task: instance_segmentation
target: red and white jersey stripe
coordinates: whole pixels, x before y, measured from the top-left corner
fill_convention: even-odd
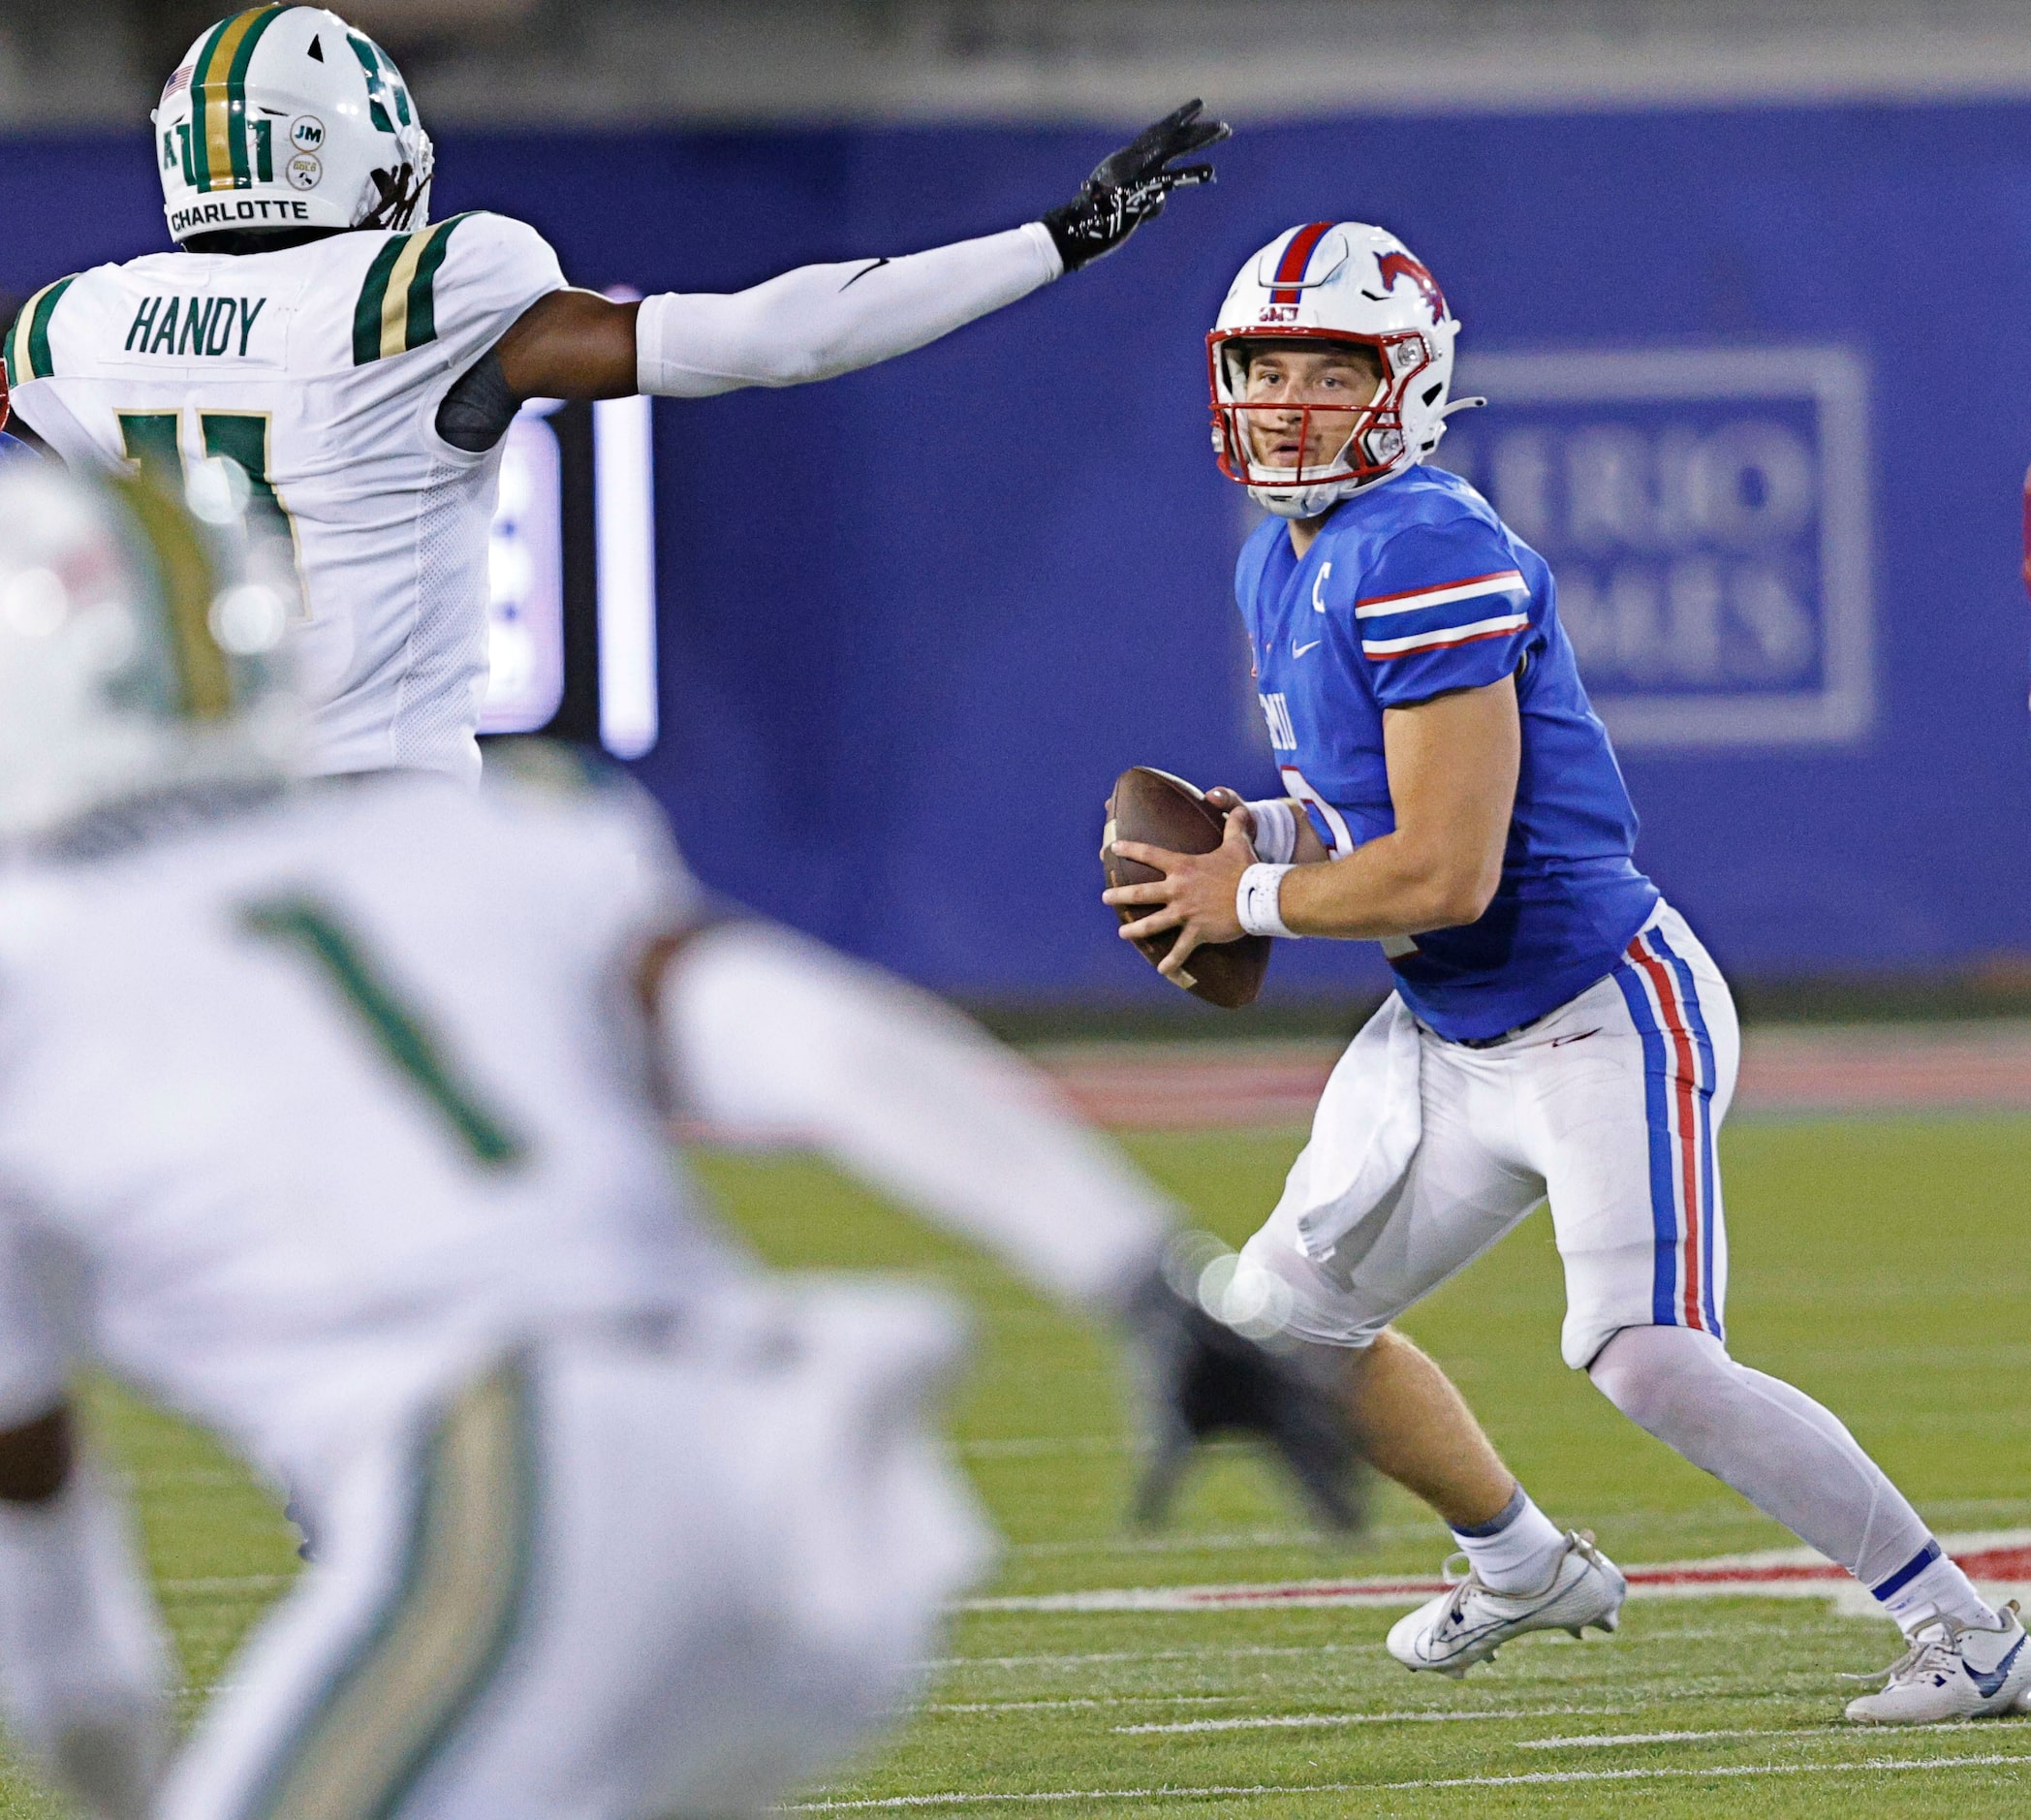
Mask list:
[[[1355,610],[1356,621],[1380,622],[1371,627],[1378,636],[1362,638],[1363,655],[1374,661],[1454,646],[1513,633],[1527,626],[1528,585],[1518,570],[1509,569],[1472,577],[1456,581],[1358,599]],[[1461,620],[1456,610],[1470,603],[1486,604],[1498,599],[1513,602],[1512,611]]]

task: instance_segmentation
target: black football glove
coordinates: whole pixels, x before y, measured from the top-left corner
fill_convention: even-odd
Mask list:
[[[1365,1468],[1331,1389],[1303,1365],[1224,1324],[1157,1272],[1142,1285],[1128,1307],[1128,1323],[1146,1375],[1145,1390],[1153,1431],[1149,1463],[1136,1499],[1135,1518],[1145,1524],[1161,1522],[1197,1446],[1223,1435],[1235,1434],[1262,1440],[1289,1470],[1323,1526],[1349,1533],[1362,1526]]]
[[[1118,246],[1144,221],[1160,213],[1171,190],[1212,182],[1216,173],[1208,163],[1167,169],[1172,160],[1189,155],[1229,138],[1232,130],[1224,121],[1199,119],[1203,103],[1194,99],[1143,131],[1132,143],[1102,160],[1072,202],[1047,212],[1042,219],[1056,244],[1066,271],[1076,270]]]

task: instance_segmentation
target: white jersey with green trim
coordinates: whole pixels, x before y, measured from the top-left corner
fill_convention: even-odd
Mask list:
[[[545,775],[506,759],[479,792],[417,773],[326,780],[266,798],[194,795],[109,814],[0,881],[0,1426],[48,1405],[73,1365],[93,1361],[237,1440],[271,1469],[313,1475],[342,1437],[525,1335],[652,1320],[722,1301],[748,1273],[703,1221],[670,1151],[633,977],[644,941],[696,916],[698,894],[646,799],[552,757]]]
[[[446,392],[535,300],[565,284],[554,252],[531,227],[498,215],[475,212],[408,235],[356,230],[278,252],[233,256],[167,252],[90,270],[44,289],[21,311],[4,345],[16,411],[67,461],[173,466],[211,455],[233,456],[252,480],[256,520],[292,541],[304,602],[301,682],[315,709],[313,769],[326,773],[406,767],[478,776],[475,728],[485,682],[488,542],[501,452],[464,453],[438,437],[435,416]]]

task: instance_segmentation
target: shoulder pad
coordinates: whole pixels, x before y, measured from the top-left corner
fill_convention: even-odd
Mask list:
[[[0,339],[0,354],[4,354],[10,379],[15,385],[55,376],[49,339],[50,322],[56,307],[77,277],[75,273],[38,291],[22,305],[6,336]]]

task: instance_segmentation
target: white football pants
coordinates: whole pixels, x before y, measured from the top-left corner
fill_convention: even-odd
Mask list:
[[[1631,1418],[1854,1573],[1903,1621],[1918,1623],[1935,1607],[1979,1623],[1987,1612],[1911,1506],[1837,1420],[1804,1394],[1732,1361],[1723,1342],[1727,1250],[1715,1141],[1735,1083],[1740,1038],[1731,994],[1710,958],[1677,913],[1663,905],[1606,979],[1515,1036],[1479,1050],[1448,1042],[1420,1026],[1393,998],[1359,1035],[1332,1076],[1280,1204],[1243,1254],[1282,1283],[1292,1330],[1319,1343],[1357,1347],[1514,1228],[1547,1193],[1568,1293],[1561,1351]]]
[[[244,1650],[170,1783],[162,1820],[651,1820],[756,1814],[835,1761],[912,1698],[945,1604],[982,1567],[987,1545],[972,1498],[930,1435],[931,1404],[958,1355],[958,1324],[939,1300],[913,1290],[780,1290],[715,1333],[683,1318],[667,1337],[604,1335],[546,1340],[516,1354],[361,1458],[315,1518],[321,1556]]]
[[[1722,1337],[1728,1256],[1714,1138],[1734,1091],[1740,1041],[1732,996],[1708,955],[1676,912],[1663,905],[1607,978],[1513,1037],[1483,1049],[1452,1043],[1416,1023],[1398,998],[1388,1001],[1336,1068],[1316,1112],[1311,1142],[1293,1168],[1282,1200],[1244,1252],[1289,1286],[1293,1331],[1320,1343],[1358,1347],[1510,1232],[1547,1195],[1568,1295],[1561,1349],[1568,1365],[1582,1369],[1620,1328],[1675,1324]]]

